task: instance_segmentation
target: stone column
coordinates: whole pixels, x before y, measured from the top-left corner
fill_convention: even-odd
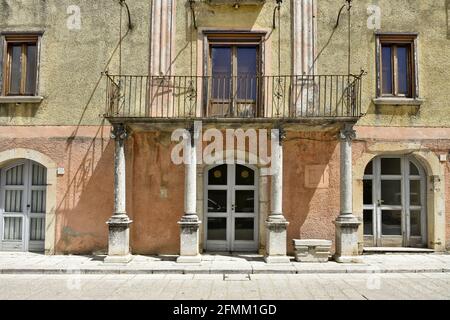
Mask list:
[[[272,154],[271,161],[271,210],[266,223],[266,254],[265,261],[268,263],[289,263],[290,261],[286,254],[287,250],[286,244],[287,242],[287,227],[289,223],[286,220],[283,214],[282,206],[283,198],[283,148],[282,144],[284,137],[284,132],[282,128],[278,130],[272,130],[271,141]]]
[[[340,151],[341,155],[340,164],[340,216],[335,220],[336,232],[336,247],[335,260],[338,262],[358,262],[357,255],[358,257],[358,228],[360,223],[353,213],[353,208],[352,203],[353,199],[352,194],[352,141],[357,137],[352,124],[346,124],[340,134]]]
[[[109,232],[108,255],[105,259],[105,262],[110,263],[128,263],[132,258],[129,247],[129,226],[132,222],[129,218],[126,212],[126,168],[125,151],[124,147],[127,136],[126,130],[123,124],[113,125],[113,130],[110,137],[115,140],[114,171],[114,213],[107,223],[109,227]]]
[[[185,190],[184,203],[185,211],[184,215],[179,223],[181,229],[180,236],[180,255],[177,260],[178,263],[201,263],[201,257],[199,253],[199,227],[201,223],[199,220],[197,213],[196,199],[197,183],[197,158],[196,137],[196,132],[192,129],[190,133],[189,140],[184,149],[186,153],[185,160]]]

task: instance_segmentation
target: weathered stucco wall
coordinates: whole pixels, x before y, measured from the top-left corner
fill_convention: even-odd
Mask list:
[[[64,174],[56,178],[57,189],[55,215],[56,213],[55,247],[57,253],[90,253],[100,250],[104,251],[107,246],[107,227],[106,223],[113,211],[113,154],[114,146],[109,140],[109,126],[87,127],[79,128],[73,126],[69,127],[40,127],[38,131],[32,127],[0,127],[0,151],[22,148],[35,150],[47,156],[55,162],[57,166],[65,170]]]
[[[0,125],[96,125],[101,123],[105,107],[105,80],[100,73],[108,69],[112,75],[119,72],[119,36],[120,6],[118,1],[100,0],[51,0],[47,1],[37,0],[18,1],[14,0],[2,0],[0,4],[0,31],[15,31],[19,32],[34,31],[44,31],[41,46],[39,92],[44,98],[42,103],[34,105],[28,104],[14,105],[0,104]],[[133,0],[130,6],[134,27],[123,40],[122,55],[122,71],[131,74],[146,74],[148,69],[149,43],[149,30],[150,0]],[[71,22],[72,13],[68,14],[68,7],[74,5],[80,7],[80,29],[68,29],[67,24]],[[126,30],[126,11],[123,10],[123,34]]]
[[[447,0],[375,0],[373,1],[353,1],[352,18],[352,44],[351,48],[352,58],[352,73],[358,74],[362,68],[369,73],[364,77],[363,90],[363,110],[366,114],[357,125],[396,126],[421,126],[448,127],[450,123],[449,103],[450,99],[450,92],[447,85],[450,81],[450,39],[448,25]],[[418,32],[418,52],[420,97],[426,99],[421,107],[405,106],[389,106],[377,107],[371,102],[376,94],[376,76],[375,37],[374,30],[370,30],[367,26],[367,22],[370,16],[367,12],[368,5],[377,5],[381,10],[381,32]],[[347,73],[347,14],[344,9],[340,24],[329,44],[324,50],[318,61],[318,72],[324,74]],[[342,2],[333,0],[318,0],[318,50],[324,48],[336,23],[337,14]]]

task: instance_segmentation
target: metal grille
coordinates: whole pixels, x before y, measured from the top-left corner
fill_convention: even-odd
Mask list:
[[[37,164],[33,164],[32,167],[32,185],[35,186],[45,186],[47,183],[47,172],[46,168],[42,166]]]
[[[31,200],[31,212],[34,213],[45,213],[46,205],[46,191],[44,190],[34,190],[32,191]]]
[[[30,221],[30,240],[33,241],[44,241],[45,239],[45,219],[43,218],[31,218]]]
[[[5,217],[4,220],[4,240],[9,240],[18,241],[22,240],[22,218],[20,217]]]
[[[5,193],[5,212],[16,213],[18,213],[22,212],[23,206],[22,208],[23,200],[23,190],[6,190]]]
[[[288,118],[292,119],[311,118],[356,118],[361,116],[361,96],[362,76],[348,75],[315,75],[293,76],[252,76],[157,76],[107,75],[106,109],[105,116],[121,118],[261,118],[272,119]]]
[[[13,186],[19,185],[23,185],[24,174],[24,166],[23,164],[14,167],[6,171],[6,185]]]

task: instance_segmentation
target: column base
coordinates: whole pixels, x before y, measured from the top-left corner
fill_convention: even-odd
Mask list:
[[[268,264],[288,264],[291,262],[289,257],[287,256],[266,256],[265,258],[264,256],[264,261]]]
[[[108,255],[104,260],[104,263],[111,264],[125,264],[130,262],[133,258],[133,257],[130,253],[129,255],[119,256],[112,256]]]
[[[357,258],[359,256],[358,239],[358,229],[361,223],[358,220],[354,215],[342,215],[335,221],[336,231],[336,252],[334,256],[335,261],[341,263],[357,263],[362,260]]]
[[[286,256],[287,248],[287,227],[290,223],[283,219],[271,220],[269,219],[266,223],[266,255],[265,259],[266,263],[290,263],[290,259]]]
[[[184,216],[178,224],[180,225],[180,256],[177,260],[178,263],[201,263],[201,257],[199,253],[199,227],[202,221],[199,221],[197,216],[190,215]]]
[[[196,256],[179,256],[176,261],[178,262],[176,263],[187,264],[199,264],[202,262],[202,258],[200,254]]]
[[[130,255],[129,240],[129,226],[132,222],[126,214],[118,214],[111,217],[107,223],[109,227],[108,255],[103,262],[110,263],[126,263],[132,260],[132,256]]]

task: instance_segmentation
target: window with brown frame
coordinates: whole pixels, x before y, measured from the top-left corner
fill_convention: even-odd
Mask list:
[[[261,48],[262,38],[263,34],[247,33],[234,34],[232,33],[220,33],[218,34],[208,34],[208,40],[209,46],[207,54],[208,58],[209,96],[209,101],[208,114],[211,116],[230,116],[255,117],[258,113],[258,103],[260,92],[260,85],[262,70]]]
[[[417,36],[409,34],[380,34],[377,39],[378,79],[377,84],[378,97],[416,98],[418,93],[417,80],[416,41]]]
[[[3,89],[2,94],[5,96],[35,96],[37,92],[38,64],[38,49],[39,35],[15,35],[5,35],[3,44],[4,48],[3,57]]]

